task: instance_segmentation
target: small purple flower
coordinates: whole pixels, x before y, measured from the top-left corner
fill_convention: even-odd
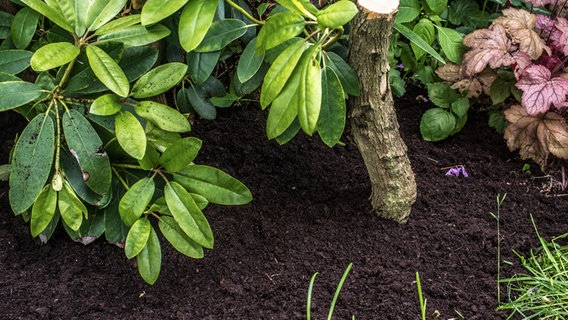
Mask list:
[[[448,176],[453,176],[451,175],[458,177],[460,176],[460,174],[464,177],[469,177],[469,176],[463,165],[460,165],[456,166],[449,168],[445,175]]]
[[[403,70],[405,68],[404,64],[400,63],[401,64],[398,64],[396,68],[400,70]]]

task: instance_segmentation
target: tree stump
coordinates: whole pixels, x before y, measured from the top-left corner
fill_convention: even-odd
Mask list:
[[[372,186],[371,203],[378,216],[402,223],[407,221],[413,204],[416,199],[416,183],[407,153],[407,148],[400,135],[388,75],[390,69],[388,59],[394,16],[398,7],[398,0],[392,1],[363,0],[359,2],[360,13],[351,21],[349,62],[360,80],[361,88],[361,96],[350,98],[349,116],[353,139],[360,151],[368,171]]]

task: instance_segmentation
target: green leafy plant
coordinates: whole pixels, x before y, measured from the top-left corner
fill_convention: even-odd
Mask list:
[[[340,280],[333,297],[329,310],[327,320],[331,320],[333,315],[334,309],[342,287],[352,267],[352,263],[350,263],[345,270]],[[306,319],[311,320],[311,302],[312,298],[313,286],[315,282],[315,279],[318,274],[317,271],[311,278],[309,285],[307,297],[306,308]],[[352,319],[355,320],[355,316],[352,316]]]
[[[500,283],[507,283],[508,302],[499,306],[498,310],[508,310],[512,311],[507,319],[511,319],[517,313],[525,319],[565,319],[568,315],[568,302],[565,297],[568,289],[568,247],[554,242],[567,236],[567,235],[560,236],[549,242],[542,238],[538,232],[534,219],[531,214],[531,220],[537,236],[540,242],[540,247],[536,250],[531,250],[530,255],[526,257],[516,252],[515,253],[520,259],[528,274],[517,274],[510,278],[500,280]]]
[[[170,30],[158,22],[188,1],[147,1],[141,13],[135,13],[126,1],[58,1],[22,0],[23,8],[11,18],[10,33],[0,33],[4,39],[0,52],[0,111],[14,110],[30,121],[18,139],[11,156],[9,201],[14,213],[29,221],[32,235],[46,242],[60,223],[72,239],[86,244],[103,235],[108,241],[124,247],[127,258],[136,258],[139,272],[143,279],[152,285],[159,276],[161,265],[161,247],[154,220],[166,240],[179,252],[193,258],[203,258],[204,249],[213,249],[214,237],[203,211],[209,203],[235,205],[248,203],[253,197],[242,183],[219,169],[193,163],[203,143],[198,138],[184,136],[191,128],[186,114],[163,103],[164,94],[187,77],[188,65],[174,61],[153,67],[158,59],[158,50],[149,45],[170,35]],[[34,82],[28,81],[29,75],[15,76],[31,66]]]
[[[421,318],[422,320],[426,320],[426,312],[427,308],[426,307],[427,303],[427,299],[424,298],[421,284],[421,280],[418,272],[416,272],[416,280],[417,290],[420,308]]]

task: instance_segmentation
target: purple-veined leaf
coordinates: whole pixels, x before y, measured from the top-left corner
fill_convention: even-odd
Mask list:
[[[546,112],[553,105],[557,106],[565,101],[568,94],[568,79],[560,77],[551,77],[551,72],[546,67],[538,65],[533,65],[526,68],[523,72],[521,77],[516,86],[523,91],[521,104],[526,110],[529,115],[535,115]]]

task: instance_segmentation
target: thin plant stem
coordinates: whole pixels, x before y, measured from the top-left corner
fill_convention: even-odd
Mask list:
[[[500,287],[501,280],[500,282],[501,262],[501,252],[500,247],[501,249],[500,242],[501,244],[500,237],[500,210],[501,206],[507,195],[506,193],[502,195],[504,196],[498,195],[497,198],[497,214],[489,213],[496,219],[497,223],[497,272],[497,292],[498,304],[502,303],[501,302]]]
[[[313,287],[315,280],[315,279],[318,274],[316,271],[311,278],[309,285],[307,298],[306,309],[306,318],[307,320],[311,320],[311,301],[312,297]]]
[[[420,277],[418,272],[416,272],[416,277],[417,289],[420,307],[421,317],[422,320],[426,320],[426,307],[427,303],[426,299],[424,299],[422,290]]]
[[[230,5],[230,6],[234,8],[242,14],[248,19],[258,25],[264,25],[265,22],[257,19],[250,14],[243,8],[231,0],[226,0],[224,1]]]
[[[331,320],[332,318],[333,312],[341,289],[352,267],[353,263],[350,263],[347,267],[343,274],[343,275],[337,287],[330,307],[327,320]]]

